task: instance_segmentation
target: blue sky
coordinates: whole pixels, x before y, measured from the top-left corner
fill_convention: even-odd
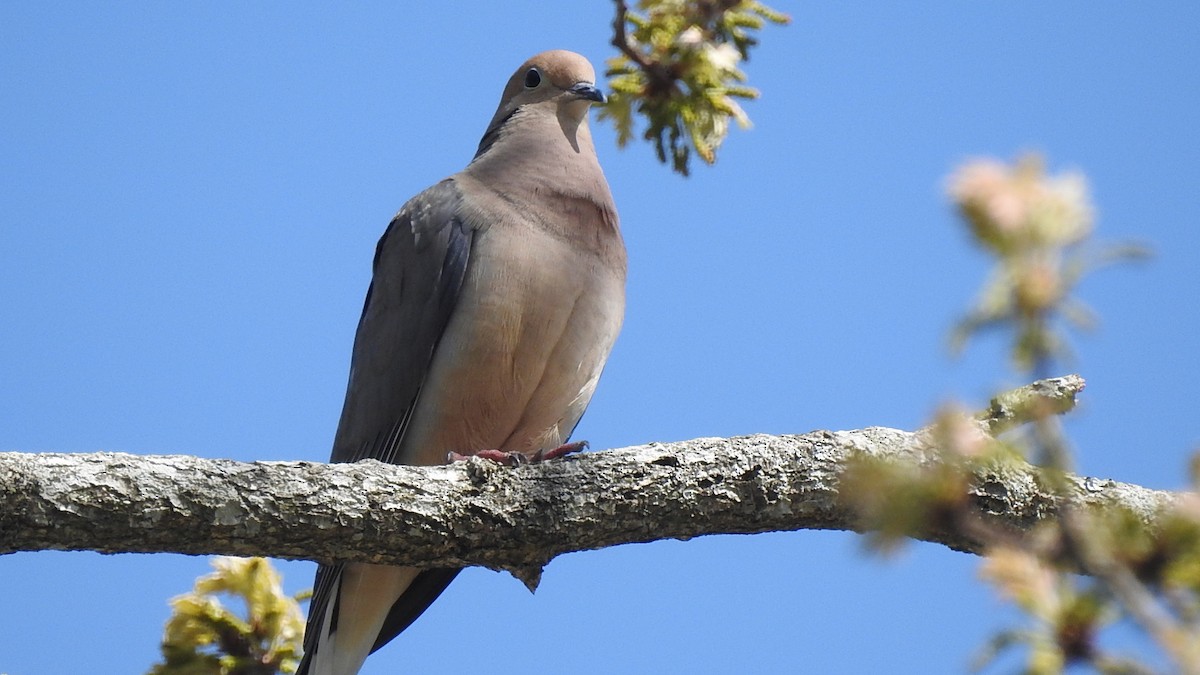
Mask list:
[[[978,406],[994,388],[1014,384],[999,338],[985,339],[956,361],[945,353],[945,333],[982,283],[987,261],[969,243],[944,198],[944,176],[964,158],[1041,150],[1055,169],[1080,168],[1091,178],[1102,239],[1145,241],[1157,251],[1149,263],[1101,272],[1086,282],[1081,294],[1103,318],[1098,330],[1077,340],[1075,369],[1089,380],[1082,408],[1068,423],[1083,472],[1163,488],[1182,487],[1187,458],[1200,439],[1195,410],[1200,378],[1200,199],[1200,40],[1200,5],[1191,2],[1021,3],[775,3],[794,17],[792,27],[767,31],[747,70],[764,97],[746,107],[756,127],[732,134],[717,164],[683,180],[656,163],[644,144],[617,151],[611,128],[594,125],[600,156],[617,200],[631,261],[626,326],[578,435],[599,449],[696,437],[923,424],[941,402],[956,397]],[[609,56],[610,2],[481,4],[447,11],[435,3],[329,5],[265,3],[2,3],[0,18],[0,450],[182,453],[247,460],[325,460],[342,403],[349,351],[376,240],[397,208],[416,192],[466,165],[511,71],[533,52],[570,48],[600,63]],[[471,569],[408,632],[370,660],[364,672],[956,672],[1012,614],[975,580],[978,560],[931,545],[914,545],[892,562],[865,557],[853,534],[801,532],[636,545],[563,557],[551,563],[536,596],[506,575]],[[53,552],[0,557],[6,611],[0,613],[0,673],[141,673],[155,660],[168,600],[209,569],[204,557]],[[314,565],[282,563],[290,590],[308,587]]]

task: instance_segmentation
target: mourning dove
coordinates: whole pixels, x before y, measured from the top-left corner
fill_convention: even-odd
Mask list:
[[[472,161],[465,169],[422,192],[403,206],[377,245],[370,285],[354,343],[348,389],[332,452],[332,462],[351,462],[366,458],[401,464],[432,465],[444,463],[449,454],[538,460],[570,450],[566,443],[591,398],[623,320],[626,257],[612,196],[596,156],[587,121],[590,104],[606,100],[595,84],[594,68],[583,56],[567,51],[547,51],[528,60],[510,78]],[[367,657],[409,626],[451,582],[459,570],[342,563],[319,566],[298,675],[354,675]]]

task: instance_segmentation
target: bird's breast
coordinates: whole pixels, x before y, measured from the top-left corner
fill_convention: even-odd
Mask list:
[[[465,454],[483,449],[528,452],[551,448],[564,443],[587,406],[620,327],[624,306],[624,268],[615,269],[593,251],[583,250],[538,228],[503,229],[509,224],[496,224],[476,234],[461,297],[437,349],[414,416],[415,425],[406,436],[404,454],[420,465],[441,463],[449,450]]]

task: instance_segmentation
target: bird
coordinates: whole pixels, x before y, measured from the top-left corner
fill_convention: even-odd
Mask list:
[[[473,455],[511,463],[549,460],[580,448],[568,441],[592,397],[623,322],[627,260],[616,208],[587,124],[590,106],[606,102],[587,58],[563,49],[533,55],[511,75],[471,162],[464,169],[416,195],[398,211],[375,248],[371,281],[353,344],[347,391],[331,454],[331,462],[353,462],[368,458],[396,464],[433,465]],[[421,615],[459,573],[458,569],[430,569],[341,562],[318,566],[298,675],[354,675],[369,655],[385,645]]]

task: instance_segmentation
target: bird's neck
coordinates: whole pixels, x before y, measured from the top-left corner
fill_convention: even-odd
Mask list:
[[[586,182],[591,176],[603,184],[603,175],[598,163],[586,118],[573,115],[564,107],[555,115],[543,110],[519,110],[488,130],[480,146],[479,152],[466,169],[467,173],[493,186],[525,187],[530,182],[544,182],[552,186],[562,183],[568,186],[574,181],[559,181],[564,176],[578,177]],[[607,185],[602,191],[607,195]]]
[[[541,225],[557,236],[571,239],[605,259],[611,258],[614,267],[624,268],[624,254],[616,211],[608,185],[597,159],[586,119],[565,126],[558,115],[523,115],[518,112],[503,123],[491,143],[479,153],[463,173],[495,193],[522,213],[534,215]]]

